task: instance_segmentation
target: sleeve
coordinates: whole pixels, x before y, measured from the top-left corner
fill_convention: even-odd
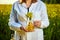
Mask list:
[[[47,5],[43,4],[41,10],[41,17],[42,21],[41,19],[41,24],[40,28],[47,28],[49,26],[49,22],[47,12],[46,6]]]
[[[8,24],[9,25],[11,30],[18,31],[20,30],[21,25],[18,21],[17,23],[18,20],[17,19],[17,14],[15,10],[14,9],[14,3],[12,9],[10,16]]]

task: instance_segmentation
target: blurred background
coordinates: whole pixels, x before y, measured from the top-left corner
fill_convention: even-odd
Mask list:
[[[47,40],[60,40],[60,0],[40,0],[42,1],[46,4],[47,8],[48,15],[50,24],[49,27],[44,29],[44,39]],[[12,6],[12,4],[17,0],[5,0],[7,1],[3,0],[0,0],[0,40],[10,40],[13,36],[14,31],[10,30],[8,25],[8,21],[10,13]]]

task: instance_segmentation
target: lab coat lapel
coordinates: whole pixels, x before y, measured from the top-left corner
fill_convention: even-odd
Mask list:
[[[30,7],[29,8],[29,12],[35,11],[33,10],[36,8],[36,4],[39,2],[35,2],[37,3],[32,3]],[[27,10],[28,13],[27,7],[25,3],[22,4],[23,7],[25,7],[23,8]]]

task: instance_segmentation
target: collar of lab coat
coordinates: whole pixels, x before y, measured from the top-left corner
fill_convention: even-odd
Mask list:
[[[26,4],[24,3],[20,4],[18,0],[17,2],[14,3],[14,8],[19,14],[23,12],[23,13],[27,13],[28,11],[26,7]],[[32,3],[29,9],[29,12],[34,12],[35,11],[37,6],[40,6],[41,2],[42,1],[38,0],[36,3]],[[25,8],[24,9],[24,7],[25,7]],[[33,11],[33,9],[34,9],[34,10]]]

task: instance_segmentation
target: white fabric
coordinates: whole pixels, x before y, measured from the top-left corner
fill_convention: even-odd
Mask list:
[[[14,3],[12,9],[10,16],[9,23],[9,25],[12,31],[13,29],[15,32],[15,37],[14,35],[15,40],[19,40],[21,35],[22,40],[44,40],[43,36],[44,38],[43,33],[43,28],[47,28],[49,24],[48,15],[47,17],[47,12],[45,4],[41,1],[35,2],[37,3],[32,3],[29,9],[29,12],[32,12],[33,14],[32,22],[36,20],[40,20],[41,21],[41,25],[39,29],[37,28],[36,27],[34,32],[23,32],[23,35],[20,31],[20,27],[23,25],[25,28],[27,24],[28,19],[27,21],[27,19],[25,15],[26,15],[28,11],[26,7],[26,4],[25,3],[21,4],[20,5],[18,1]]]

